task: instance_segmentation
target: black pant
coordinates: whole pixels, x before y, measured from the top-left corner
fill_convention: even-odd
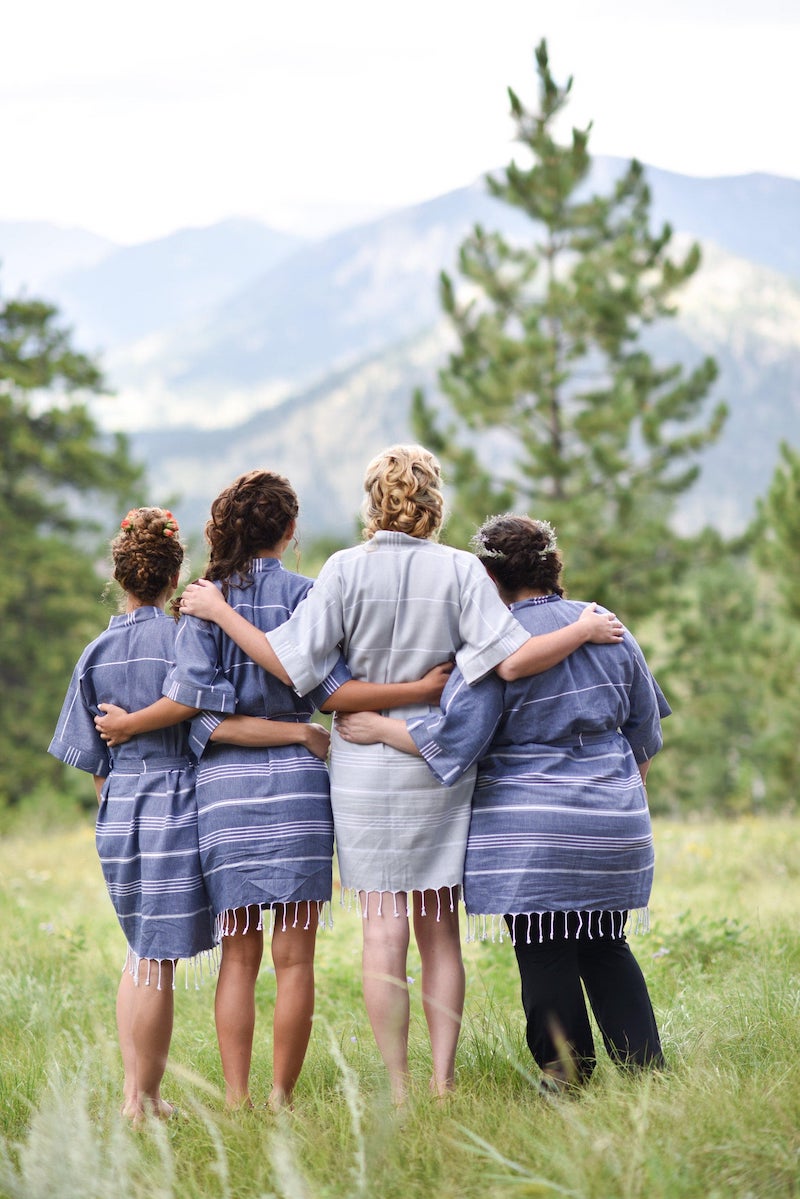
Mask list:
[[[513,938],[522,986],[522,1000],[527,1022],[527,1044],[539,1067],[575,1082],[587,1081],[597,1063],[583,986],[599,1027],[608,1054],[616,1063],[626,1067],[663,1066],[663,1059],[657,1026],[644,977],[623,932],[627,913],[569,913],[505,917]]]

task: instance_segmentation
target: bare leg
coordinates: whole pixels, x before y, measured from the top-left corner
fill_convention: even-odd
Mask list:
[[[422,914],[423,896],[414,893],[414,929],[422,967],[422,1002],[430,1037],[433,1063],[431,1091],[441,1097],[454,1089],[455,1057],[463,1012],[465,993],[465,974],[461,951],[458,907],[454,904],[451,912],[451,888],[444,888],[438,891],[425,891],[424,896],[425,915]]]
[[[361,892],[362,910],[363,948],[362,967],[364,1000],[371,1026],[380,1052],[388,1071],[393,1101],[397,1106],[405,1101],[408,1083],[409,998],[407,980],[407,960],[409,933],[405,893],[367,893]]]
[[[132,1029],[136,987],[129,969],[130,959],[127,959],[118,987],[116,1003],[116,1021],[124,1073],[123,1092],[123,1100],[121,1114],[132,1118],[136,1115],[138,1092],[136,1070],[136,1053],[133,1038]]]
[[[272,940],[272,957],[276,974],[276,994],[273,1025],[273,1083],[268,1102],[273,1109],[290,1106],[294,1087],[302,1068],[311,1032],[314,1004],[314,956],[318,920],[315,905],[302,903],[286,905],[285,909],[277,909]]]
[[[235,923],[236,931],[222,938],[221,961],[215,1000],[215,1017],[218,1041],[226,1087],[226,1104],[232,1108],[250,1105],[249,1080],[255,1022],[255,988],[263,951],[263,932],[258,928],[260,911],[256,908],[246,909],[237,909],[230,923]]]
[[[132,1035],[136,1057],[137,1100],[136,1115],[149,1114],[161,1117],[170,1115],[172,1108],[161,1099],[160,1088],[167,1063],[173,1027],[174,999],[173,985],[174,965],[172,961],[160,961],[142,959],[139,966],[138,984],[135,989]]]

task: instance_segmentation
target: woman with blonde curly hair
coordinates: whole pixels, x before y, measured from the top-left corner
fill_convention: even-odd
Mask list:
[[[395,683],[416,678],[441,661],[454,658],[470,684],[502,664],[509,677],[545,669],[588,640],[618,641],[618,621],[588,611],[582,620],[549,636],[530,639],[504,606],[475,556],[437,543],[444,512],[439,461],[420,445],[397,445],[385,450],[370,462],[365,475],[364,544],[334,554],[323,567],[311,591],[286,623],[264,636],[236,614],[208,584],[194,584],[183,594],[182,610],[219,624],[253,659],[304,695],[320,683],[342,652],[355,679]],[[422,966],[422,1001],[432,1048],[431,1091],[440,1096],[451,1090],[464,997],[458,909],[474,776],[466,775],[451,788],[439,785],[421,761],[382,745],[347,745],[334,731],[332,739],[331,794],[342,889],[356,895],[363,918],[363,989],[368,1016],[389,1076],[394,1103],[403,1103],[408,1085],[409,1000],[407,970],[411,915]],[[432,706],[416,704],[395,713],[407,717],[429,713]]]

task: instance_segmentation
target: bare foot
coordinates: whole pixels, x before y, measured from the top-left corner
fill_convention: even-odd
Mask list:
[[[134,1128],[141,1128],[147,1119],[168,1120],[178,1115],[178,1108],[159,1097],[155,1099],[144,1097],[134,1101],[128,1101],[121,1110],[121,1114],[129,1120]]]
[[[267,1109],[275,1113],[281,1111],[285,1112],[294,1110],[294,1106],[289,1095],[282,1089],[273,1085],[266,1104]]]
[[[455,1082],[452,1078],[445,1081],[438,1081],[433,1074],[429,1081],[429,1089],[431,1096],[440,1102],[444,1102],[450,1099],[454,1095],[455,1089]]]

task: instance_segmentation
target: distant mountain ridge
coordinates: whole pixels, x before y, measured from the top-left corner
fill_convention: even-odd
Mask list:
[[[652,195],[651,215],[654,226],[667,221],[674,230],[686,232],[699,241],[713,243],[738,258],[746,259],[779,272],[800,284],[800,181],[762,173],[704,178],[683,175],[647,165],[646,172]],[[593,185],[603,192],[626,165],[625,159],[606,157],[594,159]]]
[[[314,531],[350,536],[364,462],[386,441],[409,437],[409,406],[414,385],[432,391],[450,337],[440,312],[437,283],[442,268],[455,275],[458,245],[476,221],[516,238],[533,235],[524,215],[488,196],[483,181],[324,238],[306,243],[249,222],[230,222],[125,249],[85,245],[96,259],[65,271],[53,285],[82,343],[105,328],[105,367],[119,396],[95,406],[105,426],[130,430],[134,449],[149,463],[153,477],[183,495],[184,517],[201,529],[211,498],[233,476],[259,461],[292,477]],[[707,352],[718,358],[723,372],[715,393],[729,400],[731,417],[722,440],[703,457],[703,477],[681,507],[682,520],[693,527],[709,521],[728,531],[743,527],[773,471],[780,439],[800,442],[800,182],[762,175],[699,180],[648,167],[654,227],[663,221],[704,244],[705,263],[679,300],[680,316],[652,331],[653,345],[667,360],[694,361]],[[597,158],[592,183],[601,192],[624,167],[623,160]],[[0,259],[4,256],[4,226],[0,222]]]
[[[61,227],[42,221],[0,221],[0,295],[11,296],[26,294],[45,299],[53,299],[57,280],[67,272],[78,269],[90,269],[117,249],[114,243],[80,228]]]

